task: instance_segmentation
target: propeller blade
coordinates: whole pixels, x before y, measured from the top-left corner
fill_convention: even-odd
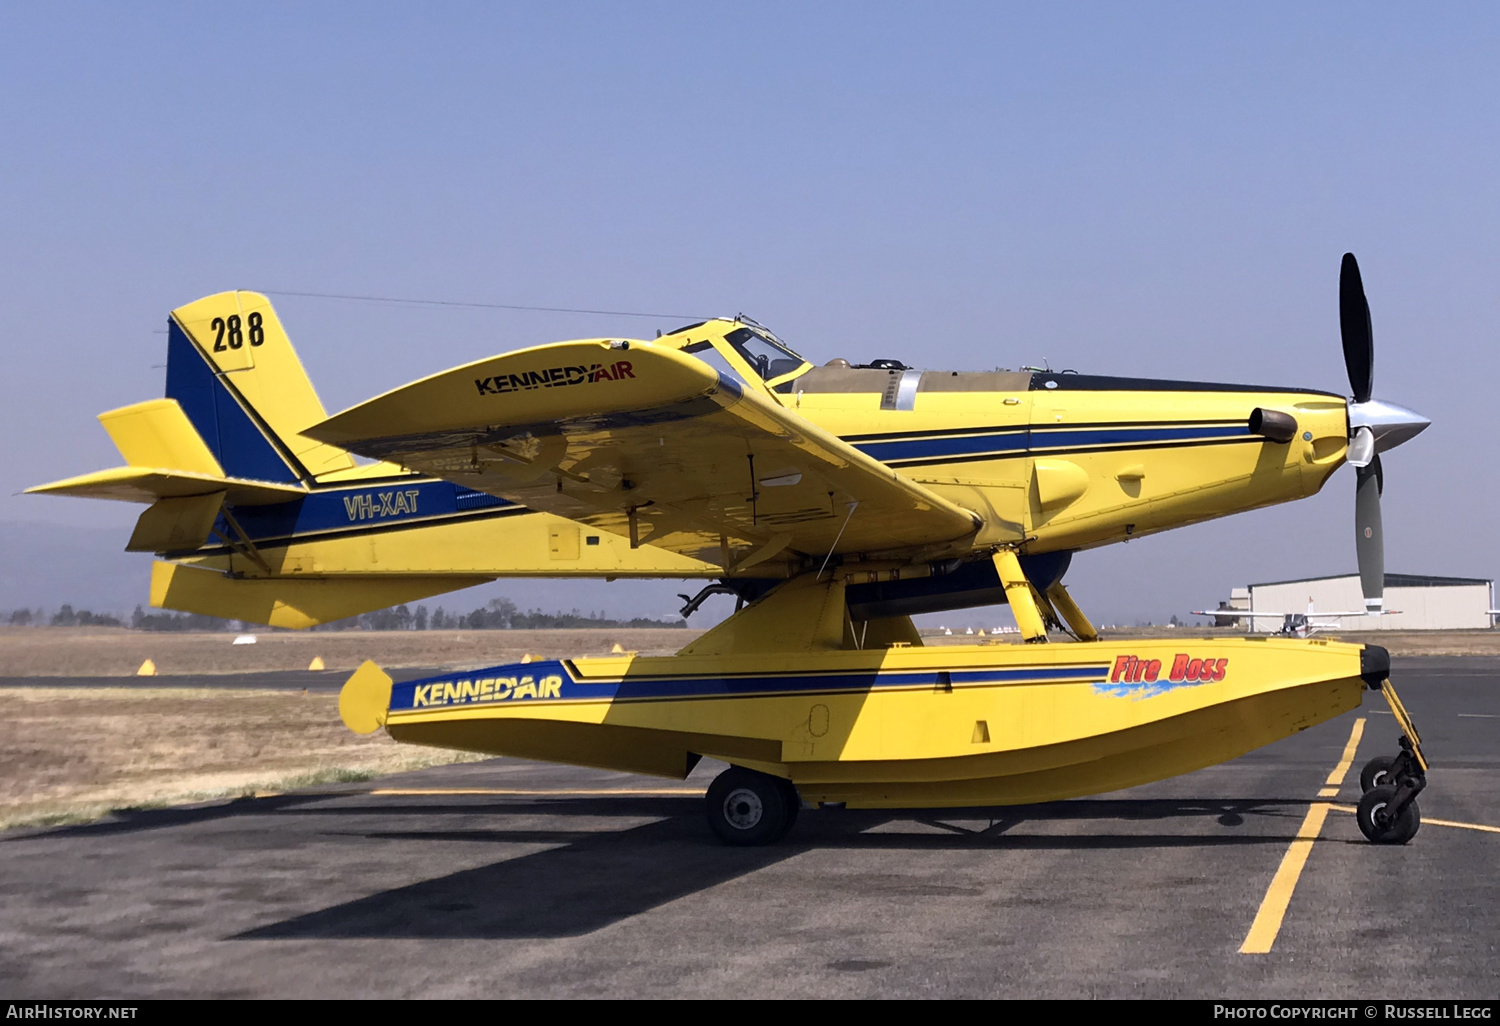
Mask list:
[[[1340,326],[1346,367],[1355,402],[1366,402],[1371,398],[1373,387],[1373,337],[1369,309],[1356,259],[1352,253],[1346,253],[1343,258],[1340,276]]]
[[[1383,607],[1384,560],[1381,510],[1382,472],[1378,454],[1369,465],[1356,468],[1356,549],[1362,589],[1367,612],[1379,614]]]

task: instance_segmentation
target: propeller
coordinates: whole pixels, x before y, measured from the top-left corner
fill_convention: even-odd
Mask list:
[[[1370,312],[1357,262],[1352,253],[1346,253],[1342,261],[1339,292],[1340,324],[1345,363],[1353,395],[1348,405],[1350,439],[1345,460],[1356,468],[1356,551],[1366,611],[1377,616],[1383,611],[1384,554],[1380,499],[1383,491],[1383,473],[1379,454],[1419,434],[1431,421],[1413,411],[1372,398],[1374,354]]]

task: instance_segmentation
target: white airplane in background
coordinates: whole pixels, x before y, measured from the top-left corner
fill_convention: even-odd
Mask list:
[[[1315,613],[1314,602],[1310,595],[1307,610],[1303,613],[1268,611],[1241,611],[1222,609],[1210,611],[1192,611],[1196,615],[1239,619],[1282,618],[1282,626],[1274,634],[1288,636],[1305,637],[1324,631],[1341,629],[1341,618],[1394,614],[1400,610],[1388,610],[1378,613],[1363,610]]]

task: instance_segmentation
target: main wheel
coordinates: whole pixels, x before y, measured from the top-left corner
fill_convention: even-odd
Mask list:
[[[788,813],[784,824],[776,840],[780,840],[788,834],[798,818],[802,804],[800,796],[795,785],[789,780],[781,778],[775,778],[782,787],[787,799]]]
[[[730,767],[712,782],[706,794],[707,817],[712,830],[728,844],[739,846],[755,846],[773,843],[785,833],[795,815],[791,785],[779,778],[740,767]]]
[[[1396,788],[1388,784],[1380,784],[1366,792],[1358,804],[1357,817],[1361,832],[1374,844],[1405,844],[1416,834],[1420,826],[1420,812],[1415,800],[1410,800],[1399,815],[1394,815],[1390,812],[1396,793]]]
[[[1379,756],[1368,761],[1360,773],[1361,792],[1366,792],[1379,785],[1392,783],[1389,772],[1395,762],[1395,757]]]

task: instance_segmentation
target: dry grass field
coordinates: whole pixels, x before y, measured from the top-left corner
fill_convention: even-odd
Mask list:
[[[97,676],[132,676],[148,657],[155,663],[159,674],[227,674],[307,669],[314,656],[322,658],[327,669],[351,671],[368,658],[386,667],[475,667],[520,659],[525,653],[537,657],[608,654],[614,645],[644,654],[671,654],[700,633],[684,629],[622,629],[342,632],[257,631],[255,644],[233,645],[235,634],[224,632],[148,632],[117,628],[34,628],[0,627],[0,677]]]
[[[118,687],[6,688],[8,723],[0,738],[0,828],[69,822],[94,818],[117,808],[170,804],[216,797],[229,797],[324,782],[364,779],[406,769],[469,759],[462,753],[401,746],[382,733],[360,738],[340,723],[335,694],[261,690]]]
[[[382,733],[360,738],[342,726],[333,693],[143,686],[135,673],[145,659],[152,659],[164,684],[174,675],[232,674],[305,669],[316,655],[330,671],[351,671],[369,657],[388,667],[469,667],[533,657],[609,653],[614,645],[649,654],[673,653],[698,633],[679,629],[616,630],[257,633],[254,645],[235,645],[230,633],[149,633],[116,628],[0,628],[0,678],[34,678],[39,686],[8,687],[9,721],[0,736],[0,828],[87,820],[117,808],[167,804],[367,778],[417,767],[472,758],[466,754],[398,745]],[[48,677],[120,677],[122,687],[46,687]]]

